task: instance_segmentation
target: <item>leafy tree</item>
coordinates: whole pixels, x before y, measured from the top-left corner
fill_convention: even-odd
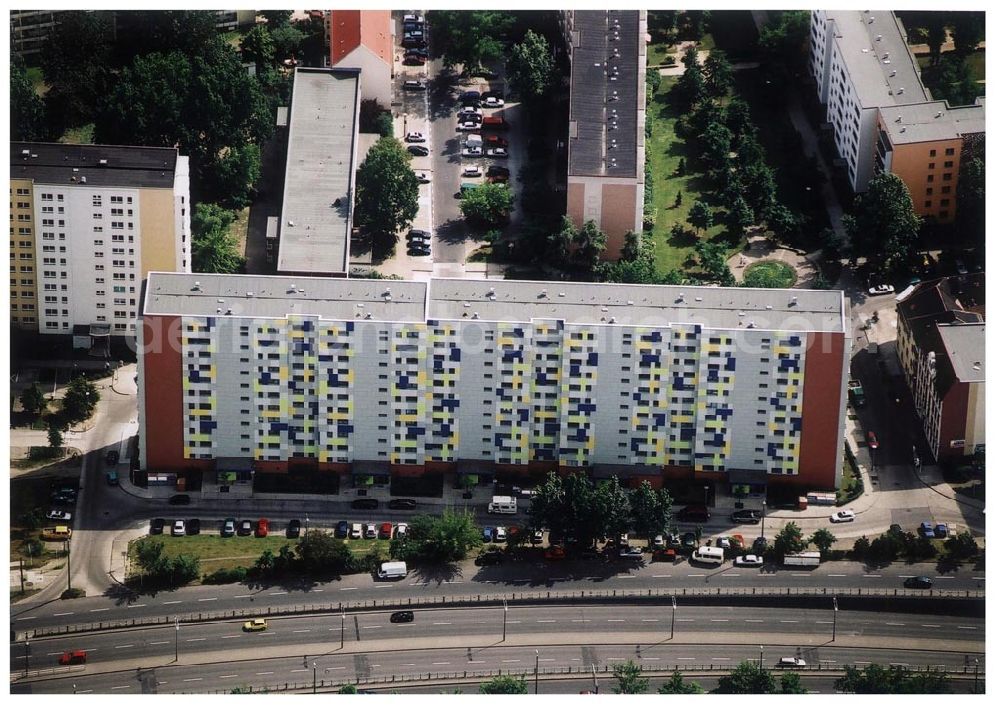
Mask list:
[[[597,484],[595,496],[596,509],[604,523],[602,530],[604,535],[608,537],[616,537],[628,531],[630,523],[631,509],[628,493],[622,487],[616,475],[609,480],[603,480]]]
[[[561,220],[559,230],[551,232],[546,238],[545,253],[547,262],[554,267],[565,268],[569,262],[570,250],[576,230],[575,225],[569,217],[564,215]]]
[[[948,692],[947,675],[942,671],[935,669],[914,673],[900,665],[885,667],[879,664],[872,663],[860,669],[852,665],[844,665],[844,676],[837,679],[833,685],[837,691],[858,694],[938,694]]]
[[[685,110],[689,109],[704,98],[707,92],[706,81],[697,60],[697,48],[690,44],[683,55],[682,61],[686,68],[675,86],[674,90],[680,102],[680,107]]]
[[[263,73],[265,67],[275,64],[275,44],[267,25],[260,24],[253,27],[240,41],[240,50],[244,61],[254,62],[257,74]]]
[[[754,221],[754,215],[752,210],[742,197],[737,197],[731,204],[727,212],[726,219],[727,223],[732,231],[741,236],[747,227],[753,225]]]
[[[268,26],[270,37],[274,47],[274,58],[276,63],[297,55],[300,53],[303,42],[306,36],[305,33],[290,24],[284,24],[274,27]]]
[[[728,169],[730,151],[733,140],[733,133],[721,122],[711,122],[699,138],[703,150],[702,157],[711,168]]]
[[[391,113],[387,112],[381,112],[375,120],[375,130],[382,138],[392,138],[394,131],[394,123]]]
[[[358,690],[356,685],[350,684],[345,684],[338,689],[338,694],[358,694]]]
[[[601,231],[593,220],[587,220],[575,234],[573,240],[574,249],[573,258],[578,266],[592,272],[597,266],[606,248],[607,240],[606,235]]]
[[[463,215],[472,225],[482,228],[487,228],[501,225],[508,217],[513,205],[513,193],[506,184],[496,183],[490,184],[480,184],[473,189],[464,193],[459,205]]]
[[[857,538],[853,546],[853,553],[858,558],[863,558],[868,556],[871,546],[869,539],[865,536],[861,536],[860,538]]]
[[[261,10],[256,13],[261,16],[266,20],[268,28],[272,30],[290,23],[294,11],[288,10]]]
[[[296,552],[305,570],[315,572],[340,572],[349,567],[352,560],[351,551],[343,541],[324,531],[316,529],[312,529],[303,534],[296,547]]]
[[[756,143],[756,128],[753,122],[749,106],[746,101],[740,98],[733,98],[728,104],[725,109],[725,123],[733,135],[737,139],[748,138],[752,136]]]
[[[955,46],[955,54],[962,60],[975,51],[979,43],[983,39],[985,32],[985,14],[981,12],[962,11],[951,13],[952,38]]]
[[[769,68],[787,76],[790,68],[793,69],[802,65],[805,60],[809,38],[810,12],[801,10],[772,13],[772,18],[759,34],[758,43],[764,61]]]
[[[864,558],[870,562],[879,564],[891,562],[895,560],[903,549],[903,542],[898,533],[891,533],[887,532],[877,537],[871,542],[867,553]]]
[[[851,243],[855,256],[863,256],[871,260],[878,272],[893,273],[906,268],[916,244],[920,223],[919,217],[915,214],[909,192],[905,184],[897,175],[890,173],[879,173],[871,180],[867,191],[857,196],[851,213],[844,216],[843,222]]]
[[[613,677],[618,683],[613,689],[614,694],[643,694],[648,692],[649,684],[649,679],[640,677],[642,672],[641,665],[634,663],[631,659],[625,663],[617,664],[613,665]]]
[[[828,555],[830,548],[836,543],[836,538],[830,530],[822,528],[817,530],[810,536],[809,540],[819,551],[822,558]]]
[[[25,411],[31,414],[37,415],[47,408],[47,401],[37,382],[34,382],[22,392],[19,399],[22,406]]]
[[[514,24],[514,17],[510,13],[490,10],[441,10],[428,12],[428,23],[434,27],[435,39],[435,53],[439,52],[444,65],[450,68],[460,63],[467,70],[482,66],[486,61],[503,59],[507,36]]]
[[[244,267],[244,259],[239,252],[237,240],[229,234],[229,228],[235,217],[233,212],[211,203],[197,203],[192,214],[192,270],[196,272],[229,274],[238,272]]]
[[[937,64],[941,56],[941,48],[946,38],[945,21],[945,16],[941,13],[931,13],[927,20],[927,40],[932,66]]]
[[[101,397],[93,383],[82,376],[78,376],[71,381],[68,387],[62,403],[63,414],[67,421],[71,423],[86,420],[92,415]]]
[[[54,452],[62,449],[64,443],[63,430],[59,424],[54,420],[50,419],[48,423],[47,432],[48,441],[50,449]]]
[[[925,70],[923,77],[926,83],[930,87],[935,98],[941,100],[947,100],[951,106],[968,105],[973,104],[976,98],[984,93],[983,89],[974,79],[968,63],[954,54],[949,54],[941,59],[937,64]]]
[[[684,30],[689,38],[700,40],[704,34],[711,18],[711,12],[707,10],[686,10],[683,15]]]
[[[719,678],[719,686],[715,692],[722,694],[770,694],[775,692],[775,679],[771,672],[755,662],[743,661],[730,673]]]
[[[774,202],[764,215],[771,229],[779,238],[786,239],[794,239],[799,234],[802,223],[802,219],[800,215],[794,213],[783,204]]]
[[[266,576],[273,573],[275,566],[275,557],[273,552],[269,549],[265,549],[255,562],[255,569],[261,574]]]
[[[46,122],[45,103],[36,92],[20,59],[14,56],[10,66],[10,115],[11,139],[17,141],[39,141],[45,138],[48,130]]]
[[[508,675],[506,676],[501,675],[479,685],[479,694],[528,694],[528,688],[526,680],[522,677]]]
[[[439,516],[419,515],[413,518],[405,542],[393,546],[393,550],[401,559],[412,560],[424,560],[440,562],[453,562],[463,560],[469,551],[482,545],[481,533],[472,515],[467,512],[453,512],[447,509]]]
[[[801,679],[799,673],[790,672],[782,674],[780,682],[780,694],[807,694],[808,690],[801,683]]]
[[[704,71],[706,79],[706,87],[710,95],[718,97],[726,96],[733,87],[733,69],[724,51],[717,49],[712,49],[704,62]]]
[[[96,106],[109,87],[112,50],[115,31],[111,12],[71,10],[59,14],[57,22],[41,54],[41,64],[45,81],[50,87],[44,101],[50,118],[62,122],[55,130],[61,132],[60,128],[81,126],[93,119]]]
[[[679,671],[675,670],[668,681],[663,684],[658,690],[658,694],[703,694],[705,691],[699,683],[693,681],[685,682],[683,678],[683,674]]]
[[[231,206],[236,209],[242,209],[250,204],[253,188],[261,174],[261,155],[258,145],[250,143],[248,144],[225,148],[222,152],[214,157],[210,171],[211,178],[208,186],[210,196],[220,203]]]
[[[651,540],[657,535],[667,532],[672,520],[672,499],[668,491],[661,489],[653,489],[649,481],[643,481],[638,488],[634,489],[630,492],[630,508],[636,531]]]
[[[572,535],[583,546],[591,546],[595,539],[603,535],[604,519],[599,516],[596,492],[592,482],[584,474],[577,472],[561,478],[551,471],[544,483],[537,487],[529,509],[532,527],[548,527],[553,534],[563,536]]]
[[[762,160],[751,162],[745,161],[744,153],[748,148],[737,149],[741,181],[745,186],[744,197],[759,219],[770,213],[775,204],[776,187],[774,177],[774,171]]]
[[[148,537],[141,537],[135,544],[136,562],[144,574],[153,578],[158,578],[169,572],[169,561],[164,555],[164,542]]]
[[[726,261],[726,247],[724,243],[704,240],[700,240],[695,246],[696,253],[699,257],[702,268],[710,280],[717,282],[724,286],[729,286],[735,281]]]
[[[535,103],[548,98],[550,88],[556,76],[554,60],[548,43],[544,36],[528,30],[522,41],[512,47],[507,63],[507,71],[511,85],[526,103]]]
[[[632,262],[639,258],[642,250],[642,239],[640,235],[632,231],[628,231],[625,236],[624,243],[621,253],[621,261]]]
[[[979,155],[966,160],[963,155],[960,170],[959,181],[960,187],[957,191],[957,215],[962,231],[980,239],[984,237],[986,230],[985,213],[985,160]]]
[[[217,18],[214,11],[188,10],[145,10],[141,13],[116,13],[116,38],[115,47],[121,64],[128,64],[134,57],[146,54],[177,51],[189,56],[200,55],[213,45],[222,44],[216,25]]]
[[[794,554],[799,553],[805,550],[808,544],[804,538],[800,527],[795,522],[789,522],[781,529],[775,539],[774,546],[776,554],[781,555]]]
[[[355,222],[372,234],[378,250],[391,253],[396,241],[396,234],[413,222],[418,210],[419,186],[416,176],[410,166],[410,156],[398,140],[383,137],[377,141],[358,170],[356,184],[355,211]]]
[[[688,221],[697,229],[704,232],[713,226],[713,215],[709,206],[704,202],[699,200],[694,203],[689,213]]]
[[[980,551],[972,534],[966,530],[953,537],[948,538],[945,542],[945,546],[951,557],[960,560],[967,559],[976,555]]]

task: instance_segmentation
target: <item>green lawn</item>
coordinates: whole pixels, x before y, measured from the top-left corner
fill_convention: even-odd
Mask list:
[[[48,87],[45,83],[43,76],[43,70],[39,67],[26,67],[26,73],[28,78],[31,82],[36,92],[39,96],[44,96],[48,92]]]
[[[246,207],[235,212],[236,216],[233,222],[230,226],[229,233],[235,239],[238,244],[238,251],[240,255],[245,257],[249,220],[250,207]]]
[[[703,181],[698,174],[691,173],[698,156],[697,149],[689,146],[675,134],[675,126],[678,115],[667,95],[679,78],[670,76],[663,78],[660,86],[647,109],[652,117],[652,135],[647,142],[654,184],[654,202],[657,208],[657,216],[653,232],[657,268],[661,273],[676,269],[683,270],[695,266],[696,260],[694,253],[695,238],[673,239],[669,233],[674,224],[683,222],[687,228],[687,216],[694,201],[703,200],[711,203],[711,194],[703,194],[701,190]],[[709,229],[707,236],[713,238],[724,231],[724,227],[720,225]],[[687,170],[684,175],[677,175],[677,169],[681,156],[685,159]],[[674,206],[678,191],[682,196],[680,208]]]
[[[765,284],[751,286],[783,288],[790,288],[797,280],[794,269],[786,263],[774,260],[760,260],[747,266],[744,275],[744,282],[752,282],[756,279]]]
[[[92,144],[94,140],[94,124],[90,123],[78,128],[67,129],[58,142],[66,144]]]
[[[985,81],[986,77],[986,60],[985,51],[977,51],[970,55],[966,61],[971,70],[973,79],[977,81]]]

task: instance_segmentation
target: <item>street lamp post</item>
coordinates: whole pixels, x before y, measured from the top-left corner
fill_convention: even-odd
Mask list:
[[[344,647],[345,625],[346,615],[343,609],[341,614],[342,618],[341,633],[341,651]]]
[[[675,616],[677,605],[676,599],[675,595],[671,597],[672,603],[671,626],[671,635],[670,637],[672,641],[674,637]]]
[[[704,485],[704,504],[707,508],[709,501],[709,492],[710,488],[708,484]]]
[[[763,669],[763,651],[764,649],[762,645],[760,645],[760,651],[759,666],[762,671]]]
[[[177,617],[175,617],[175,662],[179,662],[179,621]]]
[[[67,577],[67,590],[72,589],[71,580],[71,567],[70,548],[70,544],[68,539],[64,540],[64,545],[66,553],[67,563],[66,561]]]
[[[835,595],[833,598],[833,627],[832,640],[835,641],[836,639],[836,627],[838,608],[838,603]]]
[[[317,666],[316,662],[313,662],[313,691],[312,689],[313,694],[317,694]]]
[[[309,519],[308,515],[306,515],[305,522],[305,532],[308,533],[309,527]]]
[[[538,692],[539,668],[539,652],[536,648],[535,674],[534,688],[534,692],[537,696]]]
[[[24,656],[25,666],[25,678],[28,674],[29,670],[29,660],[30,650],[29,641],[26,636],[25,641],[25,652]]]
[[[508,607],[505,598],[503,600],[503,611],[504,609],[503,618],[503,633],[502,642],[505,642],[506,638],[506,633],[507,617]]]
[[[764,524],[766,513],[766,500],[762,501],[761,518],[761,529],[760,533],[761,537],[765,537],[764,530]]]
[[[974,686],[974,694],[978,694],[978,682],[979,664],[979,660],[977,657],[974,662],[975,667]]]

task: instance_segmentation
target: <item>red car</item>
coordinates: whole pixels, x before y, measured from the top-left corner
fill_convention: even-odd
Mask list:
[[[566,552],[561,546],[554,546],[547,549],[544,554],[545,559],[550,560],[561,560],[566,558]]]
[[[385,522],[381,524],[379,531],[379,538],[384,539],[390,539],[392,535],[392,524],[389,522]]]
[[[868,447],[873,450],[879,449],[879,442],[876,435],[873,431],[868,431],[867,435]]]
[[[68,651],[63,653],[60,657],[58,661],[60,665],[68,665],[83,664],[87,662],[87,655],[86,651],[80,650]]]
[[[255,533],[257,537],[267,537],[269,530],[269,520],[265,518],[262,518],[258,520]]]

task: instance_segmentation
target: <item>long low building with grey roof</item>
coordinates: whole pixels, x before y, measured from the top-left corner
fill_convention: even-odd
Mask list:
[[[384,483],[392,476],[452,471],[483,478],[536,476],[548,470],[576,469],[660,486],[672,478],[763,487],[783,483],[805,489],[833,489],[839,484],[850,336],[842,293],[834,291],[435,279],[431,282],[153,273],[145,286],[139,360],[141,465],[151,473],[200,474],[204,489],[261,474],[340,474]]]

